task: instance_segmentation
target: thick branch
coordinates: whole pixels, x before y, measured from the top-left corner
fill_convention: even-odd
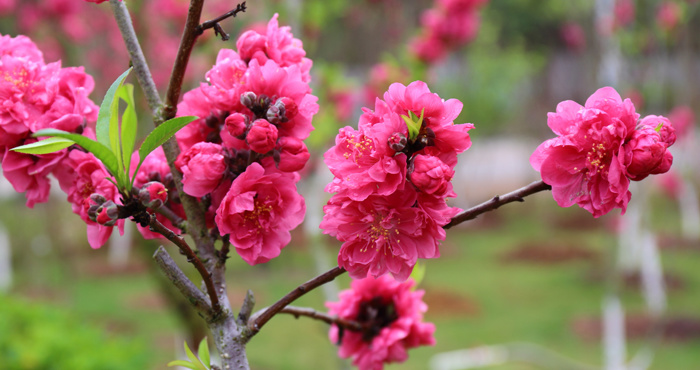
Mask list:
[[[185,241],[185,240],[160,223],[155,216],[151,217],[150,227],[152,231],[159,233],[178,246],[180,250],[195,267],[202,277],[207,289],[208,294],[212,303],[212,308],[215,316],[221,312],[221,308],[211,275],[201,261],[196,255]]]
[[[278,312],[294,315],[297,318],[303,316],[322,321],[328,324],[333,324],[348,330],[357,331],[362,331],[363,329],[359,322],[342,319],[338,317],[329,315],[325,313],[317,311],[313,309],[304,307],[287,306]]]
[[[151,75],[150,71],[134,30],[130,16],[127,8],[125,2],[116,0],[110,0],[110,4],[130,57],[139,84],[142,88],[146,97],[150,110],[155,113],[162,105],[157,89]]]
[[[536,181],[522,188],[501,196],[496,196],[490,200],[482,203],[459,214],[452,218],[451,222],[444,226],[444,229],[448,229],[463,222],[474,219],[482,214],[496,209],[505,204],[513,202],[523,202],[525,197],[544,190],[551,190],[551,186],[541,181]]]
[[[236,8],[212,20],[209,20],[204,22],[196,28],[197,35],[201,35],[206,29],[213,28],[215,29],[215,33],[221,36],[222,40],[226,42],[229,38],[229,35],[225,33],[218,23],[230,17],[234,17],[240,12],[246,12],[246,4],[245,0],[242,4],[238,4]]]
[[[343,268],[335,267],[334,268],[314,278],[299,286],[283,297],[278,301],[262,312],[253,320],[248,323],[249,332],[246,339],[247,340],[256,334],[272,317],[278,313],[288,305],[308,292],[324,284],[333,280],[338,276],[346,272]]]
[[[213,312],[209,298],[194,285],[181,270],[164,248],[161,245],[156,251],[153,257],[155,261],[165,275],[177,288],[203,317],[208,321],[212,318]]]

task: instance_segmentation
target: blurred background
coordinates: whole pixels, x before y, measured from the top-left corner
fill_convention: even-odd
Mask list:
[[[249,0],[247,12],[221,23],[232,39],[224,42],[208,31],[199,40],[187,74],[187,89],[199,85],[221,48],[233,48],[241,30],[262,28],[275,12],[301,41],[312,63],[312,87],[320,106],[307,146],[315,153],[300,187],[307,200],[307,217],[279,258],[252,268],[234,255],[229,261],[229,292],[233,306],[241,304],[247,288],[255,293],[258,309],[267,306],[300,283],[333,266],[340,243],[321,235],[318,227],[327,195],[319,195],[332,176],[323,168],[322,157],[340,127],[356,124],[362,107],[371,107],[392,82],[423,80],[444,99],[457,98],[465,104],[457,123],[474,122],[473,147],[461,155],[453,183],[458,196],[452,204],[466,208],[539,179],[527,160],[538,144],[552,135],[545,118],[563,99],[583,103],[598,87],[611,86],[634,103],[638,113],[669,116],[678,132],[673,170],[632,186],[633,197],[626,215],[612,214],[596,219],[580,208],[560,209],[547,193],[530,196],[524,204],[510,205],[449,231],[439,259],[425,261],[426,276],[421,284],[429,308],[425,320],[435,322],[437,345],[410,350],[408,362],[387,367],[400,369],[455,369],[620,368],[700,369],[700,216],[697,192],[700,174],[696,115],[700,112],[700,2],[689,0],[473,0],[469,1],[333,0]],[[192,346],[207,334],[199,318],[161,276],[151,258],[159,242],[143,240],[133,225],[98,251],[88,247],[84,226],[56,185],[50,202],[26,209],[24,197],[0,177],[0,369],[164,369],[167,362],[181,356],[183,340]],[[98,104],[110,83],[130,65],[108,4],[98,5],[76,0],[0,0],[0,34],[14,36],[24,33],[39,45],[47,62],[61,59],[63,66],[83,66],[97,81],[91,98]],[[251,364],[254,369],[347,368],[338,358],[323,323],[280,315],[248,345]],[[182,0],[128,1],[158,88],[165,90],[189,2]],[[350,285],[346,276],[301,299],[297,304],[325,310],[323,303]],[[231,1],[207,0],[203,19],[211,19],[236,7]],[[143,103],[141,137],[153,126]],[[199,281],[196,272],[182,258],[178,261],[194,281]],[[460,3],[459,13],[446,10],[449,3]]]

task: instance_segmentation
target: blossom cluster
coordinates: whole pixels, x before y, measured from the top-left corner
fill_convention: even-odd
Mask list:
[[[42,129],[53,128],[94,137],[94,125],[97,118],[98,108],[88,97],[94,86],[93,78],[86,74],[81,66],[62,68],[60,61],[46,64],[42,53],[30,39],[24,36],[0,36],[0,89],[1,93],[0,116],[0,158],[4,175],[17,192],[25,192],[28,207],[48,200],[50,187],[49,175],[53,174],[59,181],[60,188],[67,194],[74,213],[78,214],[88,224],[88,240],[93,248],[102,245],[111,233],[114,223],[109,226],[96,222],[97,214],[89,215],[90,207],[96,206],[94,199],[89,198],[95,193],[100,194],[102,203],[117,201],[118,192],[102,164],[91,154],[76,150],[63,149],[49,154],[34,155],[16,152],[9,149],[38,141],[30,135]],[[116,225],[122,227],[123,220]]]
[[[335,343],[341,343],[338,353],[341,358],[352,358],[353,362],[360,370],[382,370],[385,363],[402,362],[408,358],[406,350],[423,345],[435,345],[434,335],[435,325],[423,322],[423,315],[428,309],[422,298],[425,292],[421,290],[413,291],[414,281],[410,279],[404,282],[398,282],[386,275],[375,279],[371,277],[353,281],[350,289],[339,293],[339,302],[326,302],[329,313],[342,319],[356,322],[363,327],[363,331],[345,331],[341,334],[337,326],[331,326],[329,337]]]
[[[471,41],[477,34],[480,22],[478,10],[489,0],[436,0],[434,7],[425,11],[421,17],[422,32],[411,44],[411,51],[417,58],[426,63],[432,64],[444,58],[450,50],[455,49]]]
[[[279,255],[280,251],[290,240],[290,231],[302,222],[305,211],[304,201],[297,191],[298,171],[303,168],[310,155],[303,141],[313,129],[311,119],[318,110],[317,100],[309,88],[311,60],[306,57],[301,41],[293,37],[288,27],[279,27],[276,14],[263,32],[245,31],[236,42],[237,50],[224,49],[220,51],[215,64],[206,74],[207,82],[186,93],[178,107],[178,115],[196,115],[200,118],[179,131],[176,136],[182,152],[175,164],[182,173],[184,192],[209,204],[208,221],[222,235],[227,235],[241,257],[250,264],[264,263]]]
[[[576,204],[592,213],[594,217],[599,217],[618,207],[624,213],[631,196],[629,189],[630,181],[639,181],[651,174],[665,173],[670,169],[673,159],[668,149],[676,140],[675,131],[668,119],[662,116],[649,115],[638,122],[640,116],[629,99],[622,100],[619,94],[610,86],[597,90],[582,106],[572,101],[565,101],[558,104],[556,112],[548,114],[548,125],[558,136],[541,144],[530,158],[531,166],[541,174],[543,181],[552,186],[553,197],[561,207],[567,207]]]
[[[439,243],[446,238],[443,228],[459,210],[446,204],[446,197],[455,197],[451,183],[458,154],[469,148],[471,144],[468,132],[473,124],[453,124],[462,109],[462,103],[455,99],[444,101],[421,81],[416,81],[406,86],[398,83],[392,84],[384,95],[384,100],[377,99],[374,110],[364,109],[357,129],[348,126],[341,129],[333,146],[324,155],[325,162],[335,177],[325,190],[335,193],[324,208],[325,215],[320,227],[343,243],[338,256],[338,264],[349,272],[351,277],[358,279],[371,275],[377,277],[390,271],[401,282],[409,276],[418,258],[434,258],[439,256]]]

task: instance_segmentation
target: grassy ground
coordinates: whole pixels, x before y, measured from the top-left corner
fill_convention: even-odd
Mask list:
[[[543,345],[575,360],[595,365],[601,364],[601,345],[594,335],[582,336],[573,328],[588,319],[599,318],[602,297],[605,290],[606,251],[615,247],[616,239],[609,229],[613,217],[594,220],[580,208],[558,209],[545,195],[521,205],[511,205],[465,227],[450,231],[439,259],[427,261],[427,274],[420,288],[425,289],[429,310],[425,317],[436,324],[437,346],[412,350],[407,363],[388,367],[399,369],[426,369],[431,357],[438,353],[477,346],[516,342],[529,342]],[[91,251],[84,241],[84,230],[75,217],[62,209],[55,211],[49,206],[38,214],[36,209],[1,213],[0,218],[10,232],[14,245],[24,246],[14,250],[18,271],[12,293],[43,304],[67,308],[75,315],[104,328],[108,332],[141,340],[152,345],[153,368],[161,369],[175,357],[174,350],[180,330],[178,319],[167,307],[147,266],[150,261],[135,252],[127,272],[111,271],[107,263],[107,249]],[[273,319],[248,347],[251,364],[256,369],[333,369],[339,362],[327,337],[327,325],[318,322],[282,315]],[[252,268],[233,256],[229,271],[232,305],[238,306],[247,287],[255,291],[258,308],[264,307],[316,273],[306,240],[285,248],[281,257],[264,266]],[[669,314],[700,318],[700,248],[692,249],[664,249],[662,256],[665,271],[680,279],[681,287],[668,292]],[[696,369],[700,367],[700,339],[686,341],[663,341],[656,352],[653,369]],[[512,256],[526,245],[577,250],[585,252],[581,257],[554,263],[526,261]],[[676,235],[678,222],[674,206],[661,201],[652,220],[663,235]],[[637,287],[623,289],[623,302],[629,314],[643,314],[644,302]],[[56,229],[52,235],[65,246],[41,249],[35,229]],[[317,290],[294,304],[323,309],[323,295]],[[67,230],[55,224],[55,212],[78,226]],[[493,369],[535,369],[530,365],[510,363]],[[629,341],[630,354],[642,345],[641,338]],[[331,259],[339,245],[329,240],[328,252]],[[341,289],[350,285],[346,276],[337,281]]]

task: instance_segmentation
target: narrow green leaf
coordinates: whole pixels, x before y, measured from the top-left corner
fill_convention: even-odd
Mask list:
[[[136,139],[137,127],[137,118],[133,96],[134,92],[134,86],[131,84],[124,84],[118,91],[119,97],[125,101],[127,105],[126,109],[122,117],[121,124],[121,149],[123,157],[124,167],[124,172],[128,176],[130,168],[131,156],[134,149]]]
[[[199,118],[195,116],[185,116],[183,117],[178,117],[168,120],[157,127],[146,137],[139,150],[139,163],[135,171],[134,175],[134,179],[137,172],[147,155],[163,144],[178,131],[191,122]]]
[[[120,139],[119,126],[119,98],[117,97],[114,101],[111,107],[110,119],[109,128],[109,141],[111,149],[115,156],[116,156],[119,170],[119,173],[123,173],[124,171],[123,157],[121,151]],[[121,88],[121,85],[117,90],[117,96]]]
[[[210,355],[206,336],[200,343],[198,349],[198,354],[199,358],[201,361],[207,368],[211,366]]]
[[[33,134],[34,137],[57,137],[73,141],[92,154],[103,163],[106,169],[116,178],[119,184],[118,168],[117,161],[115,156],[110,149],[103,144],[81,135],[69,133],[61,130],[53,129],[44,129]]]
[[[172,361],[167,364],[168,367],[179,366],[185,367],[194,370],[200,370],[200,368],[196,365],[184,360],[174,360],[176,361]]]
[[[22,153],[39,155],[40,154],[46,154],[56,152],[63,149],[75,144],[75,142],[71,140],[66,139],[57,137],[52,137],[47,139],[32,143],[16,147],[10,150],[15,151]]]
[[[197,366],[197,370],[209,370],[205,367],[204,367],[200,360],[193,353],[185,341],[184,345],[185,351],[187,356],[194,365]]]
[[[410,276],[415,282],[413,289],[416,289],[420,284],[424,278],[425,277],[426,269],[426,264],[424,263],[417,262]]]
[[[112,109],[115,99],[114,99],[118,88],[123,82],[133,67],[131,67],[115,80],[108,90],[103,100],[98,114],[98,118],[96,126],[96,137],[98,142],[110,149],[116,149],[110,147],[110,123],[112,116]]]

